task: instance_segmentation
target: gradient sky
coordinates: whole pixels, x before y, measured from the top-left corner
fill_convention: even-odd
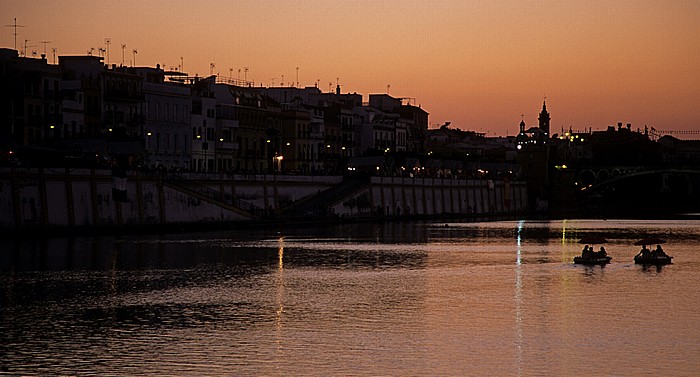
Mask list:
[[[343,92],[356,92],[364,95],[387,92],[396,97],[411,97],[430,114],[431,128],[450,120],[454,127],[497,135],[515,135],[522,113],[528,126],[535,125],[545,95],[552,118],[552,133],[565,129],[602,129],[617,122],[632,123],[634,128],[648,126],[661,130],[700,130],[700,1],[526,1],[514,0],[492,1],[310,1],[116,0],[1,0],[2,26],[18,22],[18,48],[29,38],[29,51],[43,52],[45,40],[50,63],[52,47],[61,55],[76,55],[105,46],[105,38],[111,38],[110,61],[118,64],[122,62],[121,44],[126,44],[125,63],[129,65],[137,48],[136,65],[177,67],[183,57],[185,73],[207,76],[214,62],[214,74],[238,76],[238,68],[249,67],[247,78],[265,86],[295,83],[298,66],[300,86],[318,85],[325,92],[339,80]],[[0,46],[14,48],[13,27],[4,27],[0,36]]]

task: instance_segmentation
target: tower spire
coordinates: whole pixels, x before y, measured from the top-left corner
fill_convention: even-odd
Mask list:
[[[550,129],[550,121],[551,117],[546,108],[546,97],[545,95],[543,102],[543,106],[538,118],[539,122],[539,127],[543,132],[544,130],[545,135],[549,135]]]

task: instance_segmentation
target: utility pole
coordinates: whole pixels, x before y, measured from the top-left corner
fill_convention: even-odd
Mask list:
[[[5,27],[13,27],[14,29],[14,34],[13,32],[14,38],[14,49],[17,50],[17,28],[20,27],[26,27],[22,25],[18,25],[17,22],[16,18],[14,18],[14,23],[10,25],[5,25]]]

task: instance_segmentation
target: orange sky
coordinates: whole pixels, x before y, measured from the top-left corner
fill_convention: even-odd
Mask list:
[[[12,24],[14,16],[23,28],[18,28],[18,48],[28,39],[29,51],[42,52],[45,40],[50,63],[52,47],[62,54],[84,54],[91,48],[105,47],[105,38],[111,38],[110,62],[122,63],[121,44],[126,44],[125,63],[129,65],[137,48],[136,65],[178,67],[183,56],[185,72],[208,76],[211,62],[217,65],[213,72],[236,77],[239,68],[249,67],[247,77],[262,85],[295,83],[298,66],[300,86],[312,86],[318,81],[324,92],[339,79],[343,92],[386,93],[399,97],[411,97],[427,111],[434,126],[449,121],[456,127],[498,135],[515,134],[522,113],[528,126],[535,125],[543,97],[547,96],[553,132],[572,127],[576,130],[602,129],[619,121],[643,128],[644,124],[666,130],[692,130],[700,128],[700,1],[414,1],[300,1],[122,0],[118,1],[4,0],[0,4],[3,25]],[[4,27],[0,36],[0,46],[14,48],[13,27]]]

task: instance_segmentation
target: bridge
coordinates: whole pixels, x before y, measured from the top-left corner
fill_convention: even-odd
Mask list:
[[[688,168],[666,168],[652,167],[630,166],[617,166],[613,167],[586,168],[579,171],[576,180],[576,184],[583,190],[595,191],[604,187],[609,186],[621,181],[644,176],[661,175],[700,175],[700,167]]]

